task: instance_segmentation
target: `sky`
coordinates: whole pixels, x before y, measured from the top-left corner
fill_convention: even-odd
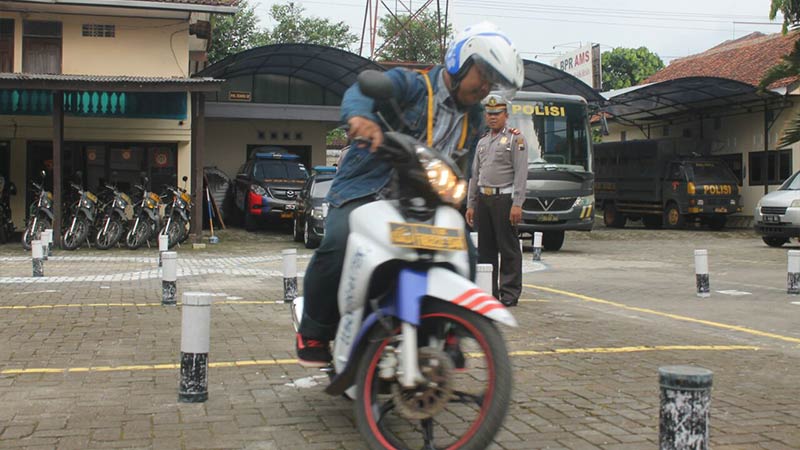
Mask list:
[[[482,20],[492,21],[509,34],[524,58],[549,63],[558,56],[590,43],[600,44],[602,52],[618,47],[646,47],[657,54],[667,63],[673,59],[701,52],[722,42],[757,31],[768,34],[780,32],[780,18],[770,24],[768,18],[770,0],[673,0],[667,1],[637,0],[450,0],[450,16],[456,31]],[[360,36],[367,0],[292,0],[304,7],[306,14],[348,24],[353,32]],[[272,4],[283,3],[289,0],[248,0],[255,7],[262,26],[269,27],[273,25],[269,19],[269,9]],[[383,0],[392,10],[405,11],[409,8],[416,11],[426,0]],[[382,5],[379,10],[381,15],[389,14]],[[437,0],[433,0],[430,8],[434,12]],[[443,8],[447,0],[438,0]],[[358,52],[358,44],[352,51]]]

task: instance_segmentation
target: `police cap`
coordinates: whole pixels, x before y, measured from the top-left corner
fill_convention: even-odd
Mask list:
[[[501,95],[495,94],[490,94],[484,101],[484,106],[487,113],[499,113],[507,111],[507,102]]]

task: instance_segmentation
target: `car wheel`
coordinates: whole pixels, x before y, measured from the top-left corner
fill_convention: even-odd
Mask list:
[[[673,202],[670,202],[665,209],[664,214],[664,218],[663,223],[666,228],[674,229],[678,229],[684,226],[685,219],[684,215],[681,214],[677,204]]]
[[[299,223],[298,216],[297,214],[294,215],[293,224],[293,238],[295,242],[303,242],[304,238],[303,234],[300,229]]]
[[[618,212],[614,203],[610,203],[605,205],[603,211],[604,224],[608,227],[615,228],[624,228],[626,223],[627,219],[624,214]]]
[[[545,251],[556,251],[560,250],[563,245],[565,236],[565,232],[562,230],[557,231],[547,231],[543,233],[542,240],[542,245]]]
[[[305,247],[309,249],[313,249],[318,247],[320,242],[318,238],[314,237],[310,228],[308,220],[306,220],[304,225],[303,240]]]
[[[771,247],[777,247],[775,248],[781,247],[786,243],[788,242],[788,239],[779,237],[775,237],[763,236],[762,239],[764,243]]]

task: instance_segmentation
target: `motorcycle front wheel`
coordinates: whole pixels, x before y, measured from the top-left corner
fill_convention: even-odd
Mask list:
[[[425,300],[421,314],[421,323],[418,329],[418,356],[420,370],[426,382],[413,389],[404,389],[397,380],[397,373],[390,368],[399,366],[399,354],[394,353],[401,343],[399,327],[390,337],[381,326],[375,330],[359,362],[355,414],[359,430],[371,449],[441,449],[476,450],[488,448],[501,426],[508,409],[512,388],[512,378],[510,362],[502,335],[490,320],[469,310],[438,300]]]
[[[74,219],[74,228],[71,223],[70,226],[65,229],[62,241],[62,248],[66,250],[74,250],[76,249],[87,240],[89,229],[88,221],[84,216],[79,216]]]
[[[104,221],[98,231],[95,240],[95,244],[98,249],[106,250],[116,245],[119,241],[122,235],[123,227],[119,220],[111,218],[107,218],[108,222],[107,227]]]
[[[34,217],[29,220],[21,240],[22,246],[27,252],[31,250],[32,241],[41,237],[41,233],[46,229],[51,228],[51,223],[48,218],[40,217]]]
[[[137,219],[133,226],[128,233],[126,237],[126,244],[129,249],[136,250],[146,243],[149,238],[150,232],[150,225],[147,220]]]
[[[168,237],[168,248],[172,248],[176,245],[181,242],[181,238],[182,234],[181,229],[183,226],[183,222],[179,219],[171,219],[168,224],[165,231]]]

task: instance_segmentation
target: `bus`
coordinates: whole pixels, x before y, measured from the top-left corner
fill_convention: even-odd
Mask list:
[[[580,96],[538,92],[521,92],[516,94],[510,105],[508,126],[518,129],[524,137],[529,149],[529,159],[525,201],[523,205],[523,221],[517,226],[520,236],[542,232],[542,247],[549,251],[557,251],[563,246],[566,230],[589,231],[593,228],[595,203],[592,149],[592,135],[589,123],[589,111],[587,101]]]

